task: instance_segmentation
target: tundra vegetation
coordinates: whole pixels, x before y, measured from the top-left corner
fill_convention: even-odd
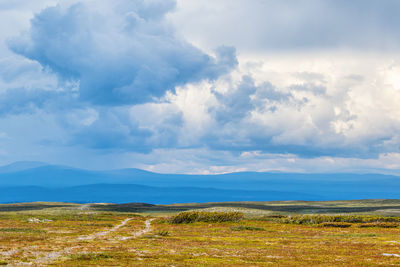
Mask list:
[[[400,200],[366,200],[362,201],[321,202],[258,202],[151,205],[135,203],[118,205],[108,204],[30,203],[0,205],[0,265],[74,266],[255,266],[400,266]]]

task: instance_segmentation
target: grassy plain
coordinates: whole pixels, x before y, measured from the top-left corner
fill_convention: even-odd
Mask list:
[[[0,205],[0,265],[17,266],[29,265],[40,266],[248,266],[400,266],[400,217],[400,200],[365,200],[360,201],[310,202],[255,202],[155,205],[135,203],[118,205],[110,204],[33,203]],[[179,212],[188,210],[243,212],[245,216],[243,220],[231,222],[198,222],[182,224],[171,224],[167,218]],[[305,216],[301,214],[326,214],[330,216]],[[335,218],[346,218],[338,222]]]

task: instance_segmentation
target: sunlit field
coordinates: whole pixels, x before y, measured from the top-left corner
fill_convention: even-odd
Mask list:
[[[216,203],[158,206],[135,204],[114,205],[98,204],[34,203],[0,205],[0,264],[12,266],[24,265],[81,266],[93,265],[112,266],[266,266],[270,265],[283,266],[400,266],[400,217],[395,216],[400,207],[400,201],[350,201],[348,202],[322,202]],[[318,208],[322,215],[316,215],[309,211]],[[340,208],[344,209],[339,213],[335,208]],[[137,208],[136,212],[129,211]]]

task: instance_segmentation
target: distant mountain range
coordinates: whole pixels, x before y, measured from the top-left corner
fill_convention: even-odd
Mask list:
[[[400,198],[400,177],[391,175],[373,174],[332,173],[324,174],[243,172],[215,175],[159,174],[137,169],[126,169],[106,171],[92,171],[35,162],[18,162],[0,168],[0,202],[57,201],[84,202],[112,202],[116,203],[133,202],[144,202],[156,204],[162,204],[192,202],[254,201],[289,200],[342,200],[376,198]]]

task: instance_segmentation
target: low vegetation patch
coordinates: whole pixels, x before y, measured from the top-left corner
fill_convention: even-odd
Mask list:
[[[43,233],[47,232],[45,230],[29,228],[0,228],[0,232],[11,232],[28,233]]]
[[[392,224],[400,223],[400,217],[388,217],[378,216],[356,215],[294,215],[292,216],[266,216],[262,217],[262,220],[277,222],[281,223],[296,224],[313,224],[336,223],[358,223],[362,224],[369,223],[377,224],[384,223],[394,223]]]
[[[85,254],[71,255],[71,258],[75,260],[96,260],[112,258],[112,256],[102,253],[89,253]]]
[[[396,228],[400,225],[398,223],[382,222],[375,222],[373,223],[366,223],[358,225],[358,227],[363,228],[373,227],[386,228]]]
[[[189,212],[182,212],[175,215],[170,218],[169,222],[173,224],[191,223],[198,222],[235,222],[240,221],[244,217],[243,213],[239,212],[206,212],[193,211]]]
[[[319,226],[324,227],[330,227],[347,228],[352,226],[352,224],[351,223],[339,222],[326,222],[319,224]]]
[[[102,227],[113,227],[114,225],[110,223],[99,223],[101,224],[95,223],[89,223],[87,224],[80,224],[80,226],[87,226]]]
[[[161,236],[169,236],[170,235],[169,231],[165,230],[161,230],[157,232],[156,235]]]
[[[261,227],[245,226],[233,226],[229,228],[234,231],[242,231],[246,230],[255,231],[265,231],[265,229]]]
[[[377,235],[372,233],[340,233],[342,234],[337,234],[331,235],[332,237],[345,238],[364,238],[377,237]]]

